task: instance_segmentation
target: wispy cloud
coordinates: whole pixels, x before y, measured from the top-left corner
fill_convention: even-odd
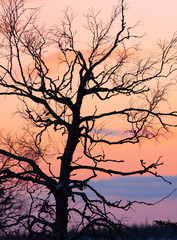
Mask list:
[[[103,135],[116,136],[121,136],[125,133],[123,131],[119,130],[105,129],[101,129],[97,130],[99,129],[95,129],[91,131],[94,133],[98,133]]]
[[[105,195],[108,197],[121,199],[121,198],[125,199],[138,200],[143,200],[158,199],[162,198],[166,196],[176,188],[177,188],[177,176],[166,176],[165,178],[172,183],[171,185],[163,181],[162,179],[153,177],[154,176],[135,176],[133,177],[114,177],[110,179],[105,179],[96,181],[91,183],[94,187],[100,191]],[[176,190],[171,197],[176,198],[177,198],[177,192]]]

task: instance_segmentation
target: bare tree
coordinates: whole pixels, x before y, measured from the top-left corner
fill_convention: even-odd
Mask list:
[[[95,189],[89,182],[100,173],[117,176],[125,176],[149,173],[161,178],[156,172],[157,167],[162,164],[160,158],[148,165],[141,159],[140,169],[127,172],[119,171],[119,167],[123,160],[110,158],[106,156],[105,146],[139,143],[143,139],[151,139],[167,133],[169,127],[176,127],[175,120],[177,116],[177,111],[165,112],[160,110],[160,103],[166,100],[166,93],[170,85],[168,77],[173,76],[177,69],[176,35],[169,41],[159,43],[159,52],[145,59],[140,58],[137,45],[130,46],[130,42],[139,37],[132,33],[134,27],[128,27],[125,20],[125,14],[126,6],[124,0],[120,0],[112,10],[111,18],[106,22],[102,21],[97,13],[91,10],[85,15],[87,22],[86,28],[91,36],[87,54],[77,48],[77,34],[73,29],[73,23],[74,15],[67,10],[60,26],[48,29],[44,26],[40,27],[37,25],[38,9],[26,9],[23,0],[1,0],[0,26],[1,46],[0,79],[0,95],[15,96],[21,101],[23,108],[17,112],[34,126],[26,128],[23,136],[1,136],[0,161],[0,180],[4,185],[3,191],[13,188],[24,192],[25,206],[20,212],[16,211],[13,216],[6,214],[7,218],[0,227],[8,234],[10,227],[25,229],[29,232],[29,238],[46,239],[67,239],[68,226],[72,225],[74,216],[76,231],[72,239],[78,239],[87,232],[93,235],[98,227],[103,227],[110,232],[117,231],[124,239],[121,220],[116,219],[111,209],[123,209],[127,211],[134,202],[123,204],[120,200],[111,202]],[[112,138],[103,123],[114,117],[125,127],[124,134]],[[55,48],[58,55],[59,72],[51,73],[48,64],[47,55]],[[54,151],[53,145],[46,146],[46,138],[51,134],[52,130],[60,141],[59,151]],[[84,178],[77,178],[78,173],[86,170],[88,175]],[[121,102],[121,98],[130,100],[130,105],[126,107]],[[102,104],[110,103],[115,99],[107,112]],[[9,203],[13,209],[12,199],[9,198]],[[82,155],[76,155],[78,149]],[[14,195],[14,199],[18,202],[18,197]],[[95,197],[90,197],[89,191]],[[15,184],[10,187],[8,183]]]

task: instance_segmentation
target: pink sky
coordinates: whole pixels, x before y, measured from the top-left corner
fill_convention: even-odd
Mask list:
[[[129,9],[126,13],[127,24],[131,26],[135,24],[140,20],[141,22],[135,32],[141,34],[147,33],[146,34],[143,39],[139,40],[142,42],[142,46],[148,54],[150,50],[155,51],[156,47],[155,43],[160,39],[170,39],[175,31],[177,31],[177,0],[150,0],[146,1],[140,0],[127,0]],[[159,142],[152,141],[151,143],[146,141],[144,143],[141,147],[137,145],[129,145],[119,146],[115,149],[110,149],[111,154],[114,158],[119,157],[119,159],[125,159],[126,163],[119,169],[128,171],[134,170],[134,167],[139,168],[139,159],[143,159],[147,162],[150,163],[155,160],[161,155],[163,155],[163,159],[164,165],[159,168],[159,173],[166,175],[177,175],[177,129],[166,139],[160,139]],[[78,14],[78,20],[76,17],[76,28],[79,32],[79,36],[82,36],[82,22],[80,18],[83,14],[87,12],[88,8],[92,7],[97,10],[101,9],[104,17],[106,19],[110,16],[106,13],[110,13],[112,5],[117,3],[117,0],[88,0],[90,1],[82,0],[28,0],[27,3],[29,7],[38,6],[43,6],[41,13],[41,19],[50,24],[57,24],[57,23],[62,15],[61,13],[68,5],[74,12]],[[16,125],[20,126],[22,121],[17,118],[18,117],[12,118],[12,114],[17,106],[17,103],[12,98],[10,99],[1,100],[0,104],[1,124],[1,129],[6,130],[10,130],[14,129]],[[171,93],[170,102],[172,105],[177,107],[177,98],[176,100],[177,86]],[[84,42],[90,37],[84,34]],[[113,125],[113,130],[120,130],[114,124]],[[143,215],[148,212],[145,208]],[[80,43],[83,49],[85,45]],[[172,202],[174,207],[175,202],[174,199]]]
[[[127,2],[129,9],[126,11],[127,25],[132,26],[140,20],[141,22],[136,31],[141,34],[147,33],[141,40],[143,48],[149,52],[150,49],[154,51],[157,49],[155,44],[158,39],[163,38],[170,39],[172,35],[177,29],[176,13],[177,7],[177,0],[170,0],[170,4],[163,0],[157,0],[155,1],[151,0],[147,1],[137,0],[128,0]],[[177,164],[177,135],[175,131],[174,134],[169,135],[167,139],[163,138],[159,138],[159,142],[152,141],[151,143],[146,141],[139,147],[138,145],[134,146],[130,145],[119,146],[117,149],[111,150],[114,157],[116,157],[118,148],[120,156],[125,158],[128,163],[127,168],[130,169],[135,166],[139,166],[139,160],[144,158],[147,162],[156,159],[159,155],[163,155],[164,166],[160,167],[160,173],[168,175],[172,174],[173,175],[177,174],[177,168],[175,168],[173,164]],[[82,31],[79,30],[82,29],[83,21],[80,20],[84,12],[86,13],[89,8],[93,7],[97,11],[101,9],[104,18],[108,19],[112,6],[117,3],[117,0],[101,0],[93,1],[95,0],[88,1],[74,0],[49,0],[51,1],[43,0],[27,0],[27,4],[29,7],[42,6],[41,15],[42,20],[51,25],[56,24],[62,16],[62,12],[68,5],[77,15],[75,22],[79,36],[83,37]],[[12,98],[0,101],[1,113],[1,129],[13,129],[16,125],[21,126],[21,120],[15,121],[12,114],[17,109],[17,103]],[[170,97],[170,102],[175,108],[176,102],[176,98],[177,86],[175,90],[173,87],[172,95]],[[115,121],[111,123],[113,130],[121,130]],[[83,42],[87,41],[89,37],[84,34]],[[50,57],[50,61],[52,62],[52,57]],[[131,164],[129,159],[131,155]],[[107,108],[105,104],[103,108]],[[7,125],[7,120],[10,123]],[[82,42],[81,38],[79,42]],[[132,158],[132,152],[134,153]],[[127,149],[129,149],[128,154]]]
[[[139,21],[141,21],[139,26],[135,30],[141,34],[147,33],[145,37],[142,41],[143,47],[149,48],[154,47],[154,43],[160,38],[165,39],[165,38],[169,39],[177,29],[176,13],[177,7],[177,0],[171,0],[167,2],[166,0],[151,0],[147,1],[137,0],[127,0],[128,10],[126,13],[127,25],[133,25]],[[74,11],[78,16],[83,16],[83,13],[86,13],[88,9],[92,7],[97,11],[101,10],[105,19],[107,19],[112,8],[112,6],[117,4],[118,0],[88,0],[90,1],[82,0],[44,0],[27,0],[28,6],[42,6],[42,10],[41,15],[44,21],[51,23],[56,24],[60,17],[61,17],[62,11],[68,7]],[[76,18],[77,30],[83,25],[83,21],[77,20]]]
[[[129,0],[127,1],[129,8],[126,13],[127,25],[133,25],[141,19],[141,24],[137,27],[137,31],[142,34],[147,33],[141,40],[144,49],[148,52],[150,49],[154,51],[156,50],[156,41],[161,38],[169,39],[176,30],[177,32],[177,18],[176,20],[177,0],[170,0],[170,3],[160,0],[155,1],[151,0],[147,1],[135,0],[137,1]],[[128,164],[124,166],[130,170],[135,166],[139,167],[139,160],[143,158],[148,162],[155,159],[161,154],[163,157],[164,165],[159,169],[160,173],[167,175],[173,175],[177,174],[176,165],[177,167],[177,135],[176,131],[172,130],[174,134],[170,134],[167,139],[161,137],[158,142],[153,141],[151,142],[146,141],[140,146],[138,145],[134,146],[127,144],[123,146],[120,146],[116,149],[109,148],[114,158],[117,158],[117,149],[120,157],[125,159]],[[106,20],[109,16],[108,14],[111,11],[112,5],[118,2],[114,0],[107,1],[107,0],[88,1],[74,0],[49,0],[51,1],[43,0],[28,0],[27,3],[28,7],[42,6],[41,13],[41,18],[51,25],[56,24],[61,17],[62,10],[68,6],[78,15],[76,19],[76,28],[81,37],[83,37],[81,29],[82,29],[83,22],[79,19],[83,16],[83,12],[87,12],[88,8],[92,7],[97,10],[101,9]],[[1,130],[9,130],[16,129],[16,126],[20,127],[22,122],[16,115],[14,118],[13,114],[16,110],[18,103],[12,98],[3,98],[0,103],[1,115]],[[170,103],[174,108],[177,101],[176,99],[177,87],[171,91]],[[117,122],[112,122],[111,127],[115,130],[122,130],[117,124]],[[87,41],[89,36],[84,36],[83,41]],[[104,105],[105,109],[111,105]],[[52,63],[52,54],[50,60]],[[79,42],[83,42],[81,38]],[[129,160],[131,155],[131,163]]]

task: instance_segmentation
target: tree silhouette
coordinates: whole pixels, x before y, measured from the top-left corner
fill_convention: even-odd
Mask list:
[[[147,166],[142,159],[140,169],[127,172],[119,171],[119,165],[124,161],[119,159],[110,159],[106,154],[105,146],[139,143],[143,139],[153,139],[168,132],[168,128],[176,125],[174,120],[177,116],[177,111],[165,112],[160,110],[160,103],[164,101],[170,82],[165,80],[177,70],[176,36],[174,35],[171,41],[159,43],[159,52],[144,59],[140,57],[137,44],[130,46],[130,42],[139,37],[133,34],[134,27],[128,27],[125,20],[125,14],[126,6],[124,0],[119,1],[113,9],[109,21],[105,22],[100,19],[99,14],[91,10],[85,16],[87,22],[86,29],[91,35],[87,52],[78,49],[77,34],[73,29],[74,14],[66,10],[59,26],[48,29],[45,25],[38,27],[38,9],[26,9],[23,0],[1,0],[0,26],[1,44],[0,83],[0,95],[10,97],[15,95],[22,104],[23,108],[18,110],[19,114],[30,123],[24,128],[24,136],[1,136],[0,149],[1,159],[0,180],[3,185],[3,198],[9,195],[9,209],[5,208],[6,216],[6,221],[1,221],[1,229],[7,234],[13,229],[17,229],[22,232],[27,231],[30,239],[67,239],[67,228],[74,224],[72,219],[75,219],[76,232],[72,239],[78,239],[87,232],[94,234],[98,227],[104,227],[111,233],[117,231],[124,239],[121,220],[117,220],[110,209],[123,209],[127,211],[134,202],[123,204],[120,200],[111,202],[90,185],[90,181],[100,173],[125,176],[149,173],[159,177],[156,171],[157,167],[162,164],[160,158]],[[121,124],[121,128],[125,127],[123,135],[111,136],[104,123],[109,121],[116,117],[117,124]],[[57,55],[58,71],[53,72],[49,67],[50,63],[47,57],[54,48]],[[60,144],[54,149],[53,133]],[[24,204],[19,205],[19,195],[23,192]],[[125,107],[120,99],[128,99],[130,105]],[[9,189],[19,193],[11,199]],[[86,173],[85,177],[78,177],[80,172]],[[88,192],[92,192],[93,198]]]

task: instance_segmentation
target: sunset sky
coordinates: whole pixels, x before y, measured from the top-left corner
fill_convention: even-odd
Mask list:
[[[145,200],[155,202],[166,196],[177,187],[177,129],[172,131],[166,138],[161,138],[157,141],[150,142],[146,141],[141,145],[130,145],[118,146],[117,149],[111,150],[111,156],[114,158],[118,157],[125,160],[125,165],[120,166],[121,170],[128,171],[140,166],[140,158],[150,163],[157,160],[159,156],[163,156],[162,160],[165,164],[159,168],[159,173],[162,174],[174,184],[170,185],[160,179],[156,179],[150,176],[142,177],[115,178],[106,180],[104,175],[101,180],[92,183],[103,191],[103,185],[105,193],[108,197],[136,200]],[[170,39],[177,30],[177,0],[150,0],[146,1],[140,0],[127,0],[128,8],[126,12],[126,19],[127,25],[134,26],[139,20],[140,22],[134,32],[145,37],[139,40],[144,53],[156,52],[156,44],[159,39]],[[41,22],[44,21],[49,25],[58,24],[62,15],[62,11],[68,7],[72,9],[77,15],[75,22],[75,27],[81,37],[82,35],[82,20],[83,13],[86,13],[89,8],[93,7],[96,11],[101,10],[105,19],[109,19],[110,8],[118,2],[115,0],[40,0],[27,0],[27,5],[31,7],[42,6],[41,13]],[[166,200],[158,205],[151,207],[135,206],[135,211],[125,213],[121,213],[121,215],[130,219],[130,222],[138,222],[145,221],[146,216],[150,221],[160,218],[166,220],[171,219],[177,221],[177,192]],[[1,123],[0,127],[2,131],[15,128],[16,123],[19,127],[23,121],[13,121],[18,118],[11,115],[17,106],[17,103],[11,99],[5,99],[3,98],[0,103],[0,107]],[[177,108],[177,86],[170,90],[169,102],[172,108]],[[88,40],[89,36],[84,33],[83,40],[79,39],[81,47],[83,51],[86,46],[83,42]],[[109,131],[119,131],[116,125]]]

